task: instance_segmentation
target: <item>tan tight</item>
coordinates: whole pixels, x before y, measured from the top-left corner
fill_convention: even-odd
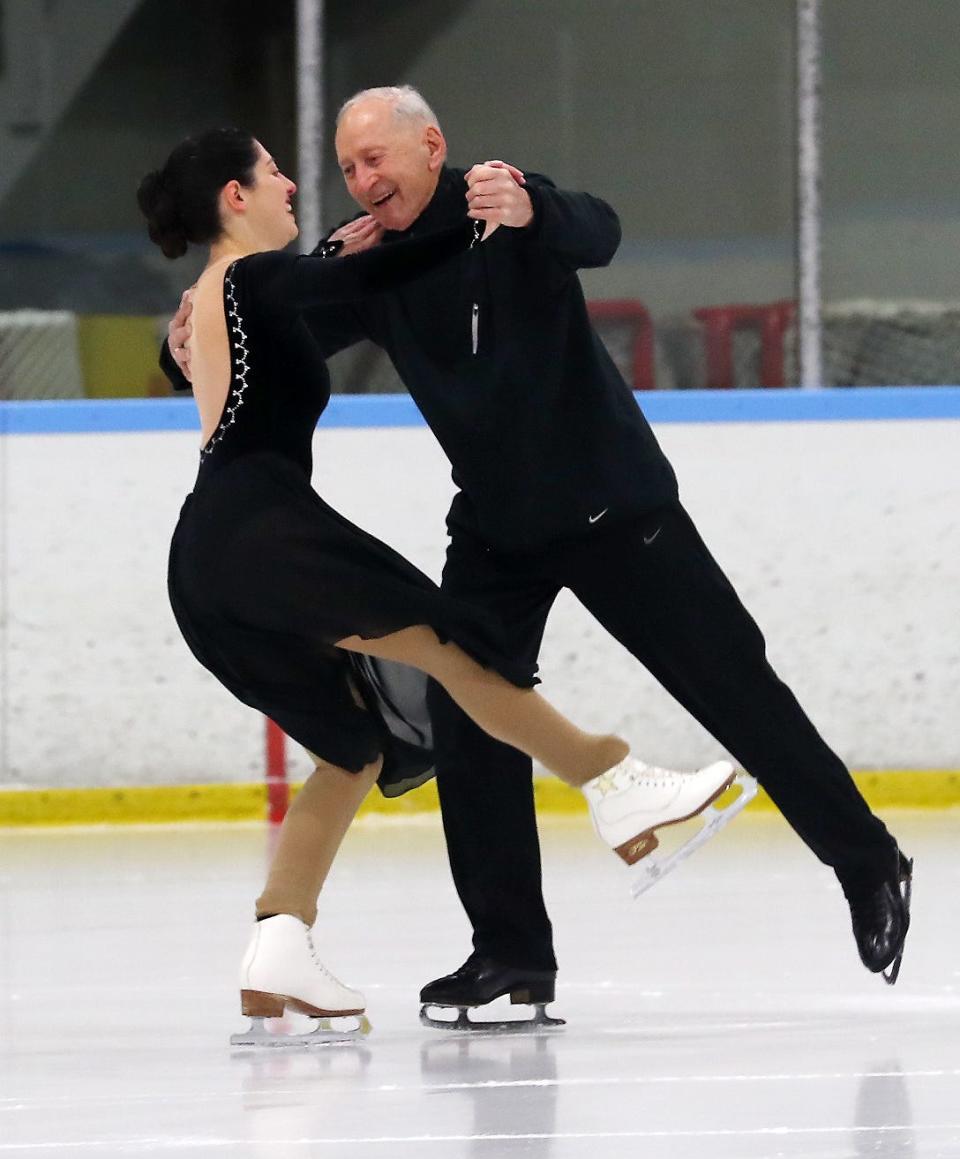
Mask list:
[[[282,913],[295,915],[311,927],[316,920],[318,896],[344,836],[363,800],[379,775],[381,759],[356,774],[321,762],[301,788],[286,813],[264,891],[255,903],[257,916]]]
[[[525,752],[569,784],[577,787],[623,760],[630,747],[619,737],[586,733],[575,726],[532,689],[518,688],[494,671],[483,668],[454,643],[441,644],[432,629],[418,625],[372,641],[353,636],[337,642],[340,648],[398,662],[420,669],[438,681],[458,705],[491,736]],[[379,775],[380,760],[356,774],[320,763],[296,797],[285,818],[266,887],[257,904],[257,914],[289,913],[312,925],[316,916],[316,899],[343,838],[361,802]]]
[[[520,689],[495,672],[481,666],[454,643],[441,644],[433,630],[422,625],[404,629],[383,638],[366,640],[353,636],[338,642],[339,648],[401,662],[426,672],[440,683],[459,706],[488,734],[528,754],[570,785],[578,787],[621,761],[630,749],[621,738],[586,733],[575,726],[532,689]]]

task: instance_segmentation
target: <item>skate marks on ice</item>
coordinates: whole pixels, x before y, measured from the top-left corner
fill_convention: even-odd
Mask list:
[[[563,1034],[494,1034],[426,1029],[418,1025],[418,987],[464,949],[465,927],[450,887],[440,831],[361,826],[351,835],[322,903],[323,929],[346,975],[367,994],[374,1031],[362,1040],[305,1050],[231,1050],[225,1039],[240,1026],[235,970],[247,931],[243,899],[255,896],[261,874],[262,835],[252,829],[16,834],[0,837],[0,1156],[117,1156],[147,1153],[289,1159],[316,1154],[401,1159],[614,1159],[635,1154],[654,1159],[960,1159],[960,931],[944,918],[943,901],[960,891],[956,841],[960,819],[887,819],[923,868],[925,888],[917,893],[909,956],[895,989],[866,973],[857,959],[842,895],[779,821],[748,814],[661,889],[632,902],[620,867],[582,823],[543,824],[547,887],[561,963],[557,1008],[569,1022]]]
[[[335,1155],[496,1157],[518,1155],[562,1159],[643,1154],[646,1159],[842,1159],[870,1155],[884,1159],[947,1159],[958,1135],[949,1118],[923,1117],[931,1108],[931,1094],[957,1083],[957,1068],[919,1071],[893,1060],[877,1060],[863,1070],[830,1060],[817,1071],[791,1067],[788,1055],[803,1042],[804,1030],[794,1027],[774,1032],[772,1042],[753,1041],[747,1060],[732,1052],[741,1069],[689,1065],[670,1048],[669,1040],[649,1036],[643,1044],[610,1042],[601,1030],[592,1041],[594,1063],[601,1053],[615,1063],[591,1072],[569,1037],[430,1036],[417,1044],[409,1038],[368,1049],[248,1055],[242,1059],[243,1090],[240,1114],[222,1138],[234,1140],[240,1154],[277,1155],[315,1154],[311,1148],[336,1148]],[[713,1040],[700,1040],[704,1063],[721,1056],[731,1028]],[[665,1044],[670,1065],[658,1073]],[[784,1069],[763,1069],[763,1056]],[[256,1140],[256,1150],[241,1149]]]
[[[691,1065],[667,1045],[670,1066],[661,1070],[665,1040],[650,1036],[644,1041],[611,1041],[602,1030],[589,1035],[594,1063],[602,1055],[615,1064],[591,1070],[570,1036],[431,1035],[419,1044],[416,1060],[409,1041],[392,1061],[397,1080],[384,1082],[384,1057],[377,1048],[364,1053],[364,1089],[346,1087],[333,1078],[331,1063],[315,1054],[300,1060],[286,1053],[268,1076],[263,1056],[246,1056],[251,1069],[246,1100],[269,1112],[286,1099],[285,1111],[270,1119],[277,1143],[338,1147],[344,1155],[479,1157],[523,1156],[544,1159],[593,1159],[642,1153],[646,1159],[854,1159],[957,1159],[960,1131],[956,1116],[930,1114],[934,1092],[944,1095],[960,1078],[957,1067],[917,1071],[894,1059],[876,1060],[865,1068],[829,1064],[811,1072],[790,1065],[789,1056],[802,1044],[805,1030],[795,1027],[774,1032],[774,1043],[757,1040],[749,1047],[749,1066],[729,1070]],[[319,1106],[324,1093],[342,1103],[343,1115],[325,1116],[305,1107],[311,1091]],[[731,1027],[707,1047],[702,1063],[722,1055]],[[348,1114],[364,1114],[365,1131],[348,1126]],[[764,1056],[783,1066],[782,1070],[763,1069]],[[731,1062],[748,1062],[726,1047]],[[310,1063],[318,1068],[311,1083]]]

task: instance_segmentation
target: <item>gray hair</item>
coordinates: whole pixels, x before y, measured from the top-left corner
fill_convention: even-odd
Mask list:
[[[359,92],[344,102],[337,115],[335,127],[339,127],[343,118],[350,109],[368,99],[376,99],[392,104],[395,117],[436,125],[439,129],[439,122],[433,111],[419,91],[409,85],[368,88]]]

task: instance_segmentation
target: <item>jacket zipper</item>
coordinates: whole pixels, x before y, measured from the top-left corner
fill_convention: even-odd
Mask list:
[[[475,301],[472,304],[471,322],[472,354],[474,355],[478,354],[479,338],[479,303]],[[483,233],[484,223],[476,219],[473,224],[473,236],[470,243],[470,251],[481,240]]]

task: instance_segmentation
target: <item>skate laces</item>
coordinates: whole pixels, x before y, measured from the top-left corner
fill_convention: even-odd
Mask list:
[[[635,758],[628,757],[595,779],[595,785],[603,794],[626,789],[640,782],[655,788],[666,788],[675,785],[684,774],[658,766],[648,764]]]
[[[651,783],[656,787],[669,787],[675,784],[683,778],[685,774],[659,766],[647,764],[641,761],[635,761],[634,779]]]
[[[311,932],[308,930],[306,935],[308,947],[313,962],[322,975],[337,985],[342,987],[343,985],[322,962],[319,956],[313,940]]]

